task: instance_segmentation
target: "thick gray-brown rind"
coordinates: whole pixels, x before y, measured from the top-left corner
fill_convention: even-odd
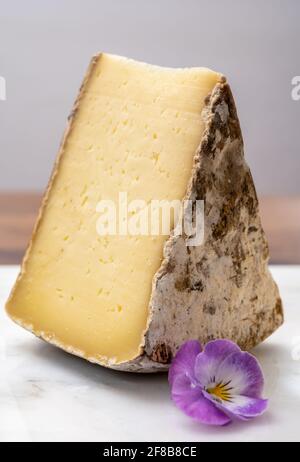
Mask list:
[[[201,144],[195,156],[192,175],[185,199],[205,201],[205,237],[203,245],[189,248],[186,244],[187,236],[171,236],[165,244],[163,262],[153,281],[148,328],[145,335],[144,354],[135,360],[127,363],[110,366],[116,369],[139,372],[151,372],[167,369],[172,358],[182,343],[189,339],[197,339],[203,344],[215,338],[228,338],[238,343],[242,349],[248,350],[261,342],[276,330],[283,323],[283,311],[278,289],[268,269],[269,249],[260,219],[258,201],[252,177],[244,158],[243,141],[235,104],[229,85],[225,81],[216,85],[203,110],[205,129]]]

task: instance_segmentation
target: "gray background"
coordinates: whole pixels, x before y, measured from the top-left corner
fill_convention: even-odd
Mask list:
[[[296,194],[300,192],[300,125],[300,102],[291,99],[291,78],[300,73],[300,0],[58,0],[0,0],[0,75],[5,76],[7,87],[7,101],[0,101],[0,190],[36,190],[44,188],[50,173],[67,117],[91,55],[101,50],[167,66],[206,66],[222,72],[228,77],[235,95],[245,140],[247,158],[255,178],[258,191],[262,194]]]

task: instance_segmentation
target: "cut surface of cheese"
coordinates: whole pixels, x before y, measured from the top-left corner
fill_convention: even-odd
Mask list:
[[[148,204],[153,200],[180,200],[184,198],[191,175],[195,153],[202,139],[204,124],[201,114],[205,99],[221,79],[221,75],[205,68],[177,69],[162,68],[107,54],[100,54],[93,59],[76,103],[43,205],[34,236],[25,257],[21,273],[7,305],[7,311],[12,318],[39,336],[73,353],[105,365],[121,363],[132,360],[142,354],[149,313],[149,307],[153,278],[163,260],[163,248],[168,236],[98,235],[97,230],[97,204],[102,200],[110,200],[117,204],[120,192],[126,192],[128,201],[143,200]]]

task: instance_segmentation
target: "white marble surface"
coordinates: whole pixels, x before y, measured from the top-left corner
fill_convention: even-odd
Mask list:
[[[10,321],[3,310],[4,303],[18,271],[17,267],[1,266],[0,274],[0,441],[200,441],[300,441],[300,267],[273,267],[272,271],[280,287],[285,307],[286,321],[284,326],[254,351],[260,360],[266,376],[265,395],[270,398],[269,410],[264,416],[248,423],[235,424],[222,428],[207,427],[194,422],[177,410],[170,400],[166,375],[134,375],[110,371],[67,354],[39,340]]]

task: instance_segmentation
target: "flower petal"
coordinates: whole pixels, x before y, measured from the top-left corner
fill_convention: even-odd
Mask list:
[[[229,410],[230,415],[234,416],[239,419],[244,420],[249,420],[260,415],[264,413],[267,408],[268,404],[268,400],[266,399],[253,398],[245,396],[236,396],[233,398],[233,402],[223,402],[217,407],[225,412]]]
[[[190,381],[188,377],[184,375],[179,375],[174,379],[171,392],[172,398],[178,408],[182,410],[187,415],[205,424],[222,426],[227,424],[232,420],[222,410],[217,408],[213,402],[205,398],[200,387],[194,386]]]
[[[225,383],[229,382],[230,394],[234,396],[238,395],[242,395],[254,398],[261,398],[264,382],[263,374],[257,359],[252,355],[247,352],[239,352],[231,354],[220,364],[216,373],[216,381],[219,382]]]
[[[197,357],[195,365],[195,375],[197,379],[204,388],[210,383],[214,381],[212,380],[216,375],[219,367],[222,362],[230,355],[234,353],[240,353],[241,351],[239,347],[234,343],[228,340],[223,339],[219,339],[207,343],[204,348],[203,352]]]
[[[171,386],[175,378],[181,375],[187,375],[194,380],[194,371],[195,361],[197,356],[202,350],[201,346],[199,342],[195,340],[191,340],[183,344],[177,353],[171,364],[168,377]]]

